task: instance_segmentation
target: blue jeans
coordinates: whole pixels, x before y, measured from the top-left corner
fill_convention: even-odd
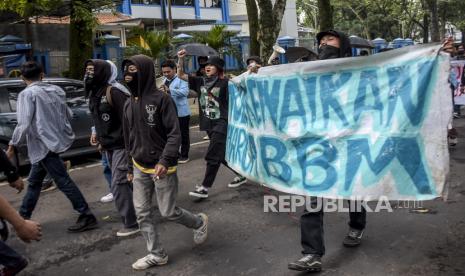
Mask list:
[[[111,170],[107,157],[106,152],[102,151],[101,158],[102,165],[104,169],[103,168],[103,173],[108,185],[111,192],[111,187],[112,175]]]
[[[59,190],[63,192],[71,202],[74,209],[81,214],[92,214],[84,197],[79,189],[70,177],[67,172],[63,162],[59,155],[50,151],[46,157],[37,163],[32,164],[28,180],[29,185],[28,186],[27,192],[23,199],[19,212],[22,217],[28,219],[30,218],[39,198],[43,180],[48,172],[51,175]]]
[[[0,265],[3,265],[4,267],[13,268],[17,267],[21,265],[25,262],[25,259],[14,250],[2,241],[0,239]]]

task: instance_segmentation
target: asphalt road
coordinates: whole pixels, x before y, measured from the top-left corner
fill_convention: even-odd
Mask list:
[[[179,166],[180,186],[177,205],[195,212],[208,213],[210,222],[209,237],[205,244],[196,247],[192,240],[192,231],[182,226],[163,221],[159,224],[162,241],[170,257],[168,265],[138,272],[132,270],[131,265],[135,260],[147,254],[143,237],[116,238],[115,233],[120,227],[113,203],[104,204],[99,202],[100,197],[107,193],[107,187],[95,156],[72,161],[74,165],[70,174],[82,190],[92,209],[99,219],[100,229],[78,234],[67,234],[66,229],[77,217],[70,204],[61,192],[57,191],[42,194],[32,218],[42,223],[44,236],[42,241],[29,244],[22,243],[14,236],[7,242],[30,259],[30,266],[20,275],[113,275],[304,275],[287,270],[287,263],[300,257],[300,233],[298,219],[299,213],[263,213],[263,196],[269,194],[279,194],[254,183],[248,183],[236,189],[227,188],[227,184],[234,175],[222,166],[208,200],[195,203],[187,194],[202,179],[205,167],[203,156],[208,144],[201,139],[204,134],[193,128],[192,133],[194,145],[191,150],[191,162]],[[459,128],[460,140],[457,148],[451,150],[451,168],[449,197],[447,201],[436,200],[422,204],[433,212],[423,214],[413,213],[401,204],[393,212],[370,213],[362,245],[354,250],[342,247],[342,241],[347,229],[348,213],[333,213],[325,215],[325,236],[327,253],[323,260],[323,275],[465,275],[465,171],[465,128]],[[14,207],[19,207],[22,197],[6,186],[0,186],[0,193],[10,199]],[[465,120],[459,120],[460,124],[465,125]]]

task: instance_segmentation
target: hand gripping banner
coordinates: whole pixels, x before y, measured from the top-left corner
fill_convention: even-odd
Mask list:
[[[233,79],[229,85],[229,119],[226,158],[230,166],[248,178],[276,190],[293,194],[331,198],[351,198],[355,196],[367,199],[384,196],[391,200],[426,200],[442,196],[449,169],[449,158],[447,140],[447,125],[451,121],[452,105],[452,96],[448,80],[450,68],[449,56],[439,51],[439,45],[421,45],[408,47],[371,56],[287,64],[262,68],[257,74],[248,76],[244,74]]]

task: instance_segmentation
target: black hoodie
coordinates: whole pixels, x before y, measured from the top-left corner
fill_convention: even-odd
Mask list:
[[[109,86],[108,81],[111,76],[111,67],[109,63],[103,60],[94,59],[86,61],[86,64],[92,63],[94,66],[94,77],[92,83],[89,99],[89,107],[97,134],[97,138],[103,149],[108,150],[124,149],[123,125],[122,127],[124,105],[128,98],[126,94],[115,87],[111,87],[111,99],[112,105],[110,105],[106,95],[107,86]]]
[[[318,46],[320,45],[320,42],[324,35],[332,35],[337,37],[340,39],[339,58],[350,57],[352,56],[352,50],[350,40],[345,33],[333,30],[327,30],[329,31],[325,31],[318,33],[316,37]]]
[[[181,137],[176,107],[170,95],[164,93],[156,88],[154,66],[153,61],[148,57],[144,55],[136,55],[127,60],[123,61],[123,68],[128,63],[134,64],[137,68],[138,91],[131,91],[132,96],[127,102],[125,106],[124,119],[124,132],[126,148],[130,162],[130,173],[132,170],[132,159],[145,168],[153,168],[158,163],[168,168],[177,164],[179,147],[181,142]]]

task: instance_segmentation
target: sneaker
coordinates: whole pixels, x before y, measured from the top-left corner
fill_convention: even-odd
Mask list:
[[[53,180],[50,179],[49,181],[45,182],[42,184],[41,193],[46,192],[52,191],[56,189],[57,189],[57,187],[54,183]]]
[[[101,198],[100,201],[103,203],[108,203],[113,201],[114,199],[114,197],[112,193],[110,193],[106,195]]]
[[[178,161],[178,163],[183,164],[184,164],[190,161],[188,157],[181,157]]]
[[[343,245],[347,247],[355,247],[359,245],[360,245],[364,231],[363,230],[359,230],[352,228],[350,228],[348,233],[344,240],[343,241]]]
[[[125,237],[130,236],[136,234],[140,232],[140,230],[137,226],[137,228],[124,228],[118,231],[117,230],[116,236],[121,237]]]
[[[150,267],[154,266],[158,266],[167,264],[168,260],[168,255],[159,256],[152,254],[148,254],[148,255],[142,258],[137,260],[136,262],[132,264],[132,268],[136,270],[144,270]]]
[[[68,228],[68,232],[76,233],[78,232],[82,232],[96,228],[97,228],[97,221],[94,215],[92,214],[81,214],[75,224],[76,225],[73,225]]]
[[[321,256],[312,254],[309,254],[296,261],[288,264],[288,269],[293,270],[299,271],[318,272],[322,270]]]
[[[198,229],[193,230],[194,236],[194,242],[197,244],[202,244],[207,239],[208,231],[208,217],[207,215],[203,213],[199,213],[198,215],[201,219],[203,223],[202,224]]]
[[[207,135],[203,137],[203,140],[210,140],[209,136]]]
[[[195,197],[200,198],[204,198],[202,199],[208,198],[208,190],[201,186],[197,186],[195,191],[191,192],[189,192],[189,195]]]
[[[244,185],[247,181],[246,177],[240,176],[236,176],[233,180],[233,181],[228,184],[228,187],[232,188],[236,188],[242,185],[243,183]]]

